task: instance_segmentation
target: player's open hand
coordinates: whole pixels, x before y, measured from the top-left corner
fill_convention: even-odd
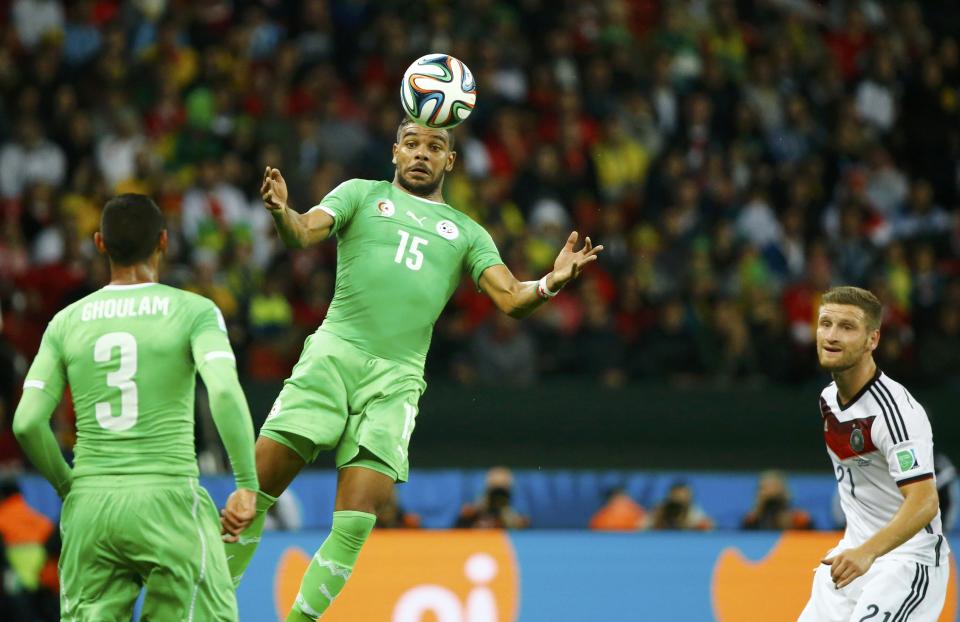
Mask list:
[[[238,542],[240,533],[246,529],[256,516],[256,501],[257,493],[252,490],[240,488],[234,491],[228,499],[225,508],[220,512],[222,538],[224,542]]]
[[[279,170],[268,166],[265,171],[263,182],[261,188],[261,195],[267,209],[271,211],[281,210],[286,207],[288,198],[288,191],[286,183]]]
[[[875,556],[859,547],[855,547],[840,552],[829,558],[822,560],[823,563],[831,566],[831,576],[838,590],[844,588],[857,578],[863,575],[868,571],[875,559]]]
[[[579,276],[586,265],[597,260],[597,256],[604,248],[601,244],[594,247],[589,237],[585,238],[584,244],[579,251],[573,251],[579,238],[578,232],[572,231],[567,241],[554,263],[553,280],[553,288],[559,288]]]

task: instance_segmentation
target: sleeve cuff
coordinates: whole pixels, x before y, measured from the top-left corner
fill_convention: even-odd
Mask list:
[[[60,397],[53,392],[49,383],[41,380],[29,379],[23,383],[23,388],[24,392],[29,389],[35,390],[54,401],[55,403],[59,403]]]
[[[334,210],[322,204],[317,204],[306,212],[308,214],[317,210],[322,211],[330,215],[334,222],[330,230],[330,238],[337,233],[339,226],[340,218]]]
[[[482,276],[483,272],[492,267],[499,265],[505,265],[501,259],[497,259],[486,263],[481,265],[482,267],[478,269],[474,270],[474,274],[471,275],[477,289],[480,290],[480,286],[479,281]]]
[[[235,355],[230,351],[209,351],[204,355],[203,360],[204,363],[208,363],[215,360],[227,360],[235,363],[236,361]]]
[[[926,473],[899,480],[896,482],[897,486],[901,486],[912,483],[925,480],[930,479],[934,477],[934,473]]]
[[[259,484],[255,473],[254,475],[240,476],[235,476],[236,487],[255,491],[259,491]]]

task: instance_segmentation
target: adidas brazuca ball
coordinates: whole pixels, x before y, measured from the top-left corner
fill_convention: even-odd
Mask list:
[[[474,108],[476,100],[476,85],[472,74],[465,64],[453,57],[445,54],[428,54],[414,61],[405,72],[401,86],[401,101],[406,114],[415,122],[421,126],[438,129],[450,129],[465,120]]]

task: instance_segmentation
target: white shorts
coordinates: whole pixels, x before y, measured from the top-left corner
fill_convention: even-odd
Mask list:
[[[815,571],[811,597],[797,622],[937,622],[944,604],[949,577],[949,564],[943,562],[938,566],[930,566],[902,560],[877,560],[864,576],[859,577],[842,589],[836,589],[830,574],[830,566],[822,564]]]

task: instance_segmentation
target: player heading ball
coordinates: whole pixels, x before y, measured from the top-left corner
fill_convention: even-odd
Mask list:
[[[395,483],[406,481],[409,467],[408,446],[415,427],[419,400],[425,389],[423,370],[434,324],[466,273],[501,311],[519,319],[536,310],[596,259],[603,246],[594,247],[588,237],[577,251],[578,233],[573,231],[554,262],[554,269],[538,281],[519,282],[504,264],[490,235],[476,222],[443,201],[442,188],[445,174],[453,169],[457,156],[451,134],[445,129],[425,128],[407,120],[400,124],[392,150],[395,173],[392,181],[351,179],[338,186],[317,205],[302,215],[289,207],[287,186],[279,170],[267,167],[260,192],[285,245],[298,249],[337,236],[337,272],[334,298],[325,321],[307,341],[300,359],[283,387],[257,439],[257,469],[261,487],[255,520],[237,543],[228,545],[232,575],[239,580],[252,556],[263,527],[263,515],[303,467],[324,451],[333,451],[339,473],[331,532],[311,561],[288,621],[316,620],[326,611],[349,577],[360,550],[373,527],[377,512],[391,500]]]

